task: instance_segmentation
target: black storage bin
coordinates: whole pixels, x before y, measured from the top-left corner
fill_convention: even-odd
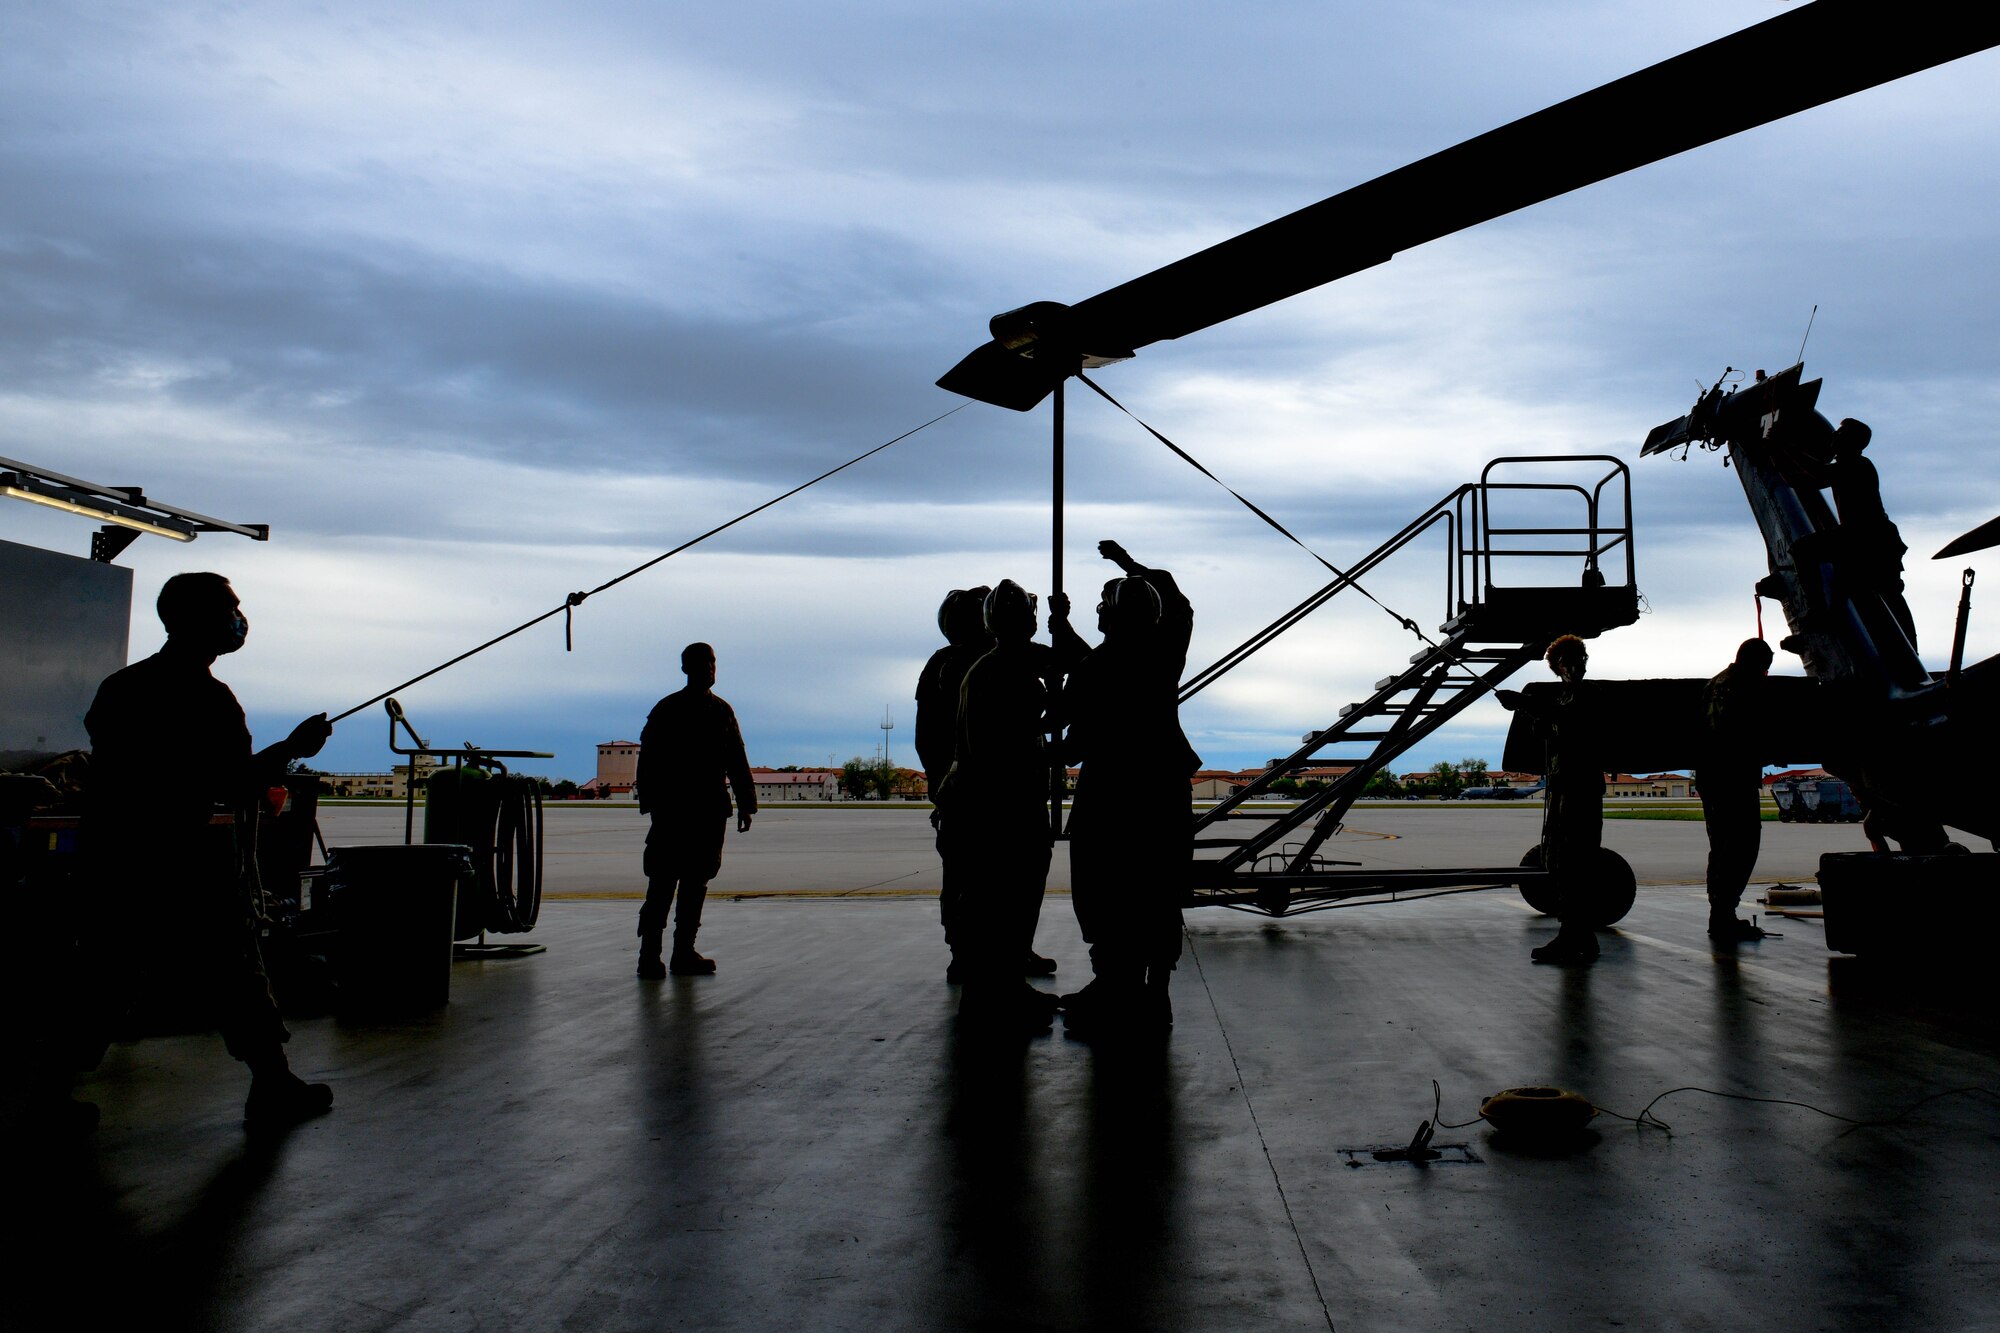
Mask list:
[[[472,870],[469,849],[455,844],[423,844],[330,848],[323,888],[340,940],[335,957],[339,1008],[344,1012],[410,1012],[434,1008],[448,1001],[457,892]]]
[[[1910,958],[1985,950],[2000,919],[2000,853],[1924,854],[1853,852],[1822,854],[1818,871],[1828,949],[1857,955]]]

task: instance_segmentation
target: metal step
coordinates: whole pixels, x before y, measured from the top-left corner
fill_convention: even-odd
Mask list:
[[[1480,683],[1480,678],[1472,674],[1456,675],[1447,674],[1440,683],[1439,688],[1445,690],[1462,689],[1472,687]],[[1402,676],[1389,676],[1376,681],[1374,687],[1378,692],[1390,689],[1406,678]],[[1414,689],[1423,682],[1423,676],[1417,676],[1401,688],[1406,689]]]

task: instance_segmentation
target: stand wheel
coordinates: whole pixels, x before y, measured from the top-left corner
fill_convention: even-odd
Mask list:
[[[1628,863],[1618,853],[1607,848],[1599,848],[1594,872],[1590,878],[1589,924],[1594,928],[1607,927],[1622,919],[1630,910],[1636,900],[1636,877]],[[1556,904],[1553,885],[1547,879],[1521,886],[1522,897],[1533,909],[1545,915],[1554,915]],[[1542,847],[1537,843],[1520,860],[1521,867],[1539,869],[1542,865]]]
[[[1554,915],[1555,899],[1552,885],[1546,880],[1536,880],[1521,884],[1520,891],[1527,904],[1537,912],[1544,915]],[[1538,843],[1529,848],[1518,863],[1521,867],[1539,870],[1543,867],[1542,846]]]

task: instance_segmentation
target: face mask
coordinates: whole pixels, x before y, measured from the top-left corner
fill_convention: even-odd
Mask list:
[[[240,649],[246,641],[248,629],[247,620],[239,614],[232,616],[229,651],[234,651]]]

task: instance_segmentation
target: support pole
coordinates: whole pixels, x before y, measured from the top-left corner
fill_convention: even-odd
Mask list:
[[[1063,591],[1064,476],[1065,377],[1057,381],[1053,394],[1052,473],[1052,566],[1050,602]],[[1059,744],[1052,746],[1049,779],[1049,812],[1051,836],[1059,840],[1062,834],[1062,808],[1065,768]]]
[[[1053,441],[1052,569],[1051,586],[1052,596],[1063,591],[1064,460],[1064,381],[1057,381],[1053,397]]]

